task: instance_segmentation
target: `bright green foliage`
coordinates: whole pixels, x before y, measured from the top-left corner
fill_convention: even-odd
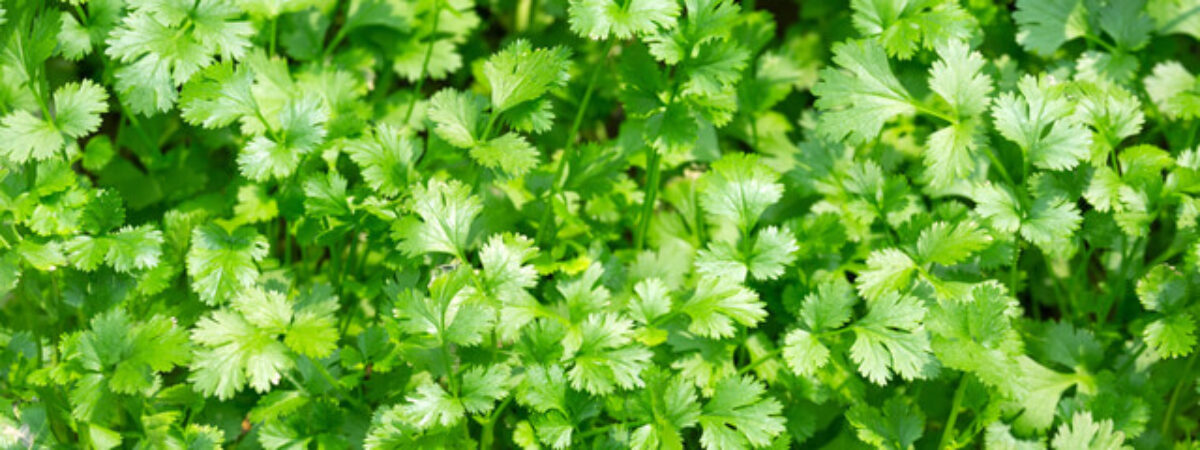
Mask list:
[[[827,112],[822,115],[820,128],[827,137],[834,139],[850,138],[852,142],[859,142],[876,137],[885,123],[902,115],[912,115],[915,111],[911,97],[892,72],[883,48],[876,40],[860,40],[836,44],[833,50],[834,62],[840,69],[824,68],[820,83],[812,89],[819,98],[815,106]]]
[[[108,95],[104,89],[90,80],[79,83],[68,83],[57,89],[53,97],[54,117],[38,117],[25,110],[17,110],[0,119],[0,150],[9,161],[19,164],[31,159],[43,160],[63,155],[78,153],[77,140],[95,131],[101,124],[100,115],[108,110]]]
[[[0,0],[0,279],[0,448],[45,449],[786,449],[1195,449],[1200,400],[1200,83],[1200,0],[563,0]]]
[[[300,301],[289,300],[284,293],[256,288],[249,289],[234,297],[229,306],[216,311],[198,321],[190,336],[198,348],[192,363],[190,380],[200,392],[223,399],[230,398],[248,384],[260,393],[267,392],[282,379],[283,373],[294,365],[290,352],[312,357],[326,356],[334,349],[337,333],[334,320],[330,315],[337,310],[337,301],[327,287],[317,287]]]

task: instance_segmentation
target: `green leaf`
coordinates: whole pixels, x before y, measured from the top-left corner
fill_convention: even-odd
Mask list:
[[[401,320],[401,326],[407,332],[423,336],[428,336],[439,342],[453,343],[465,346],[473,346],[481,344],[485,334],[493,328],[495,314],[492,308],[462,293],[471,276],[466,270],[458,270],[435,278],[430,285],[428,297],[410,290],[400,296],[395,313]]]
[[[498,169],[509,175],[516,177],[523,175],[536,167],[540,160],[538,150],[523,137],[515,133],[509,132],[485,142],[476,144],[470,151],[470,156],[482,166],[494,169]]]
[[[1188,313],[1178,313],[1165,316],[1148,324],[1143,332],[1143,336],[1147,343],[1158,354],[1166,358],[1175,358],[1189,355],[1195,348],[1197,343],[1195,319]]]
[[[680,13],[680,8],[677,2],[670,0],[633,0],[626,2],[619,2],[612,0],[576,0],[570,2],[569,15],[571,30],[577,34],[596,40],[607,39],[610,35],[623,40],[628,39],[633,36],[650,34],[660,28],[667,29],[673,28]]]
[[[101,125],[100,115],[108,111],[108,96],[106,90],[88,79],[84,79],[81,83],[71,82],[60,87],[55,91],[53,99],[56,128],[70,139],[77,139],[93,132]]]
[[[162,251],[163,238],[161,231],[149,225],[143,225],[135,228],[126,226],[111,235],[108,239],[108,250],[104,259],[118,272],[130,272],[134,270],[144,270],[152,268],[158,264]]]
[[[1091,131],[1073,119],[1074,105],[1063,93],[1063,85],[1048,76],[1035,77],[1026,74],[1018,84],[1021,99],[1012,93],[1003,93],[997,99],[992,111],[997,131],[1007,139],[1019,145],[1033,164],[1038,167],[1051,170],[1065,170],[1075,168],[1081,160],[1087,159],[1092,141]]]
[[[1163,114],[1170,119],[1190,120],[1200,116],[1200,91],[1197,87],[1196,79],[1183,65],[1176,61],[1168,61],[1157,64],[1150,75],[1144,79],[1145,89],[1150,98]]]
[[[857,431],[857,436],[861,441],[881,449],[902,450],[913,448],[913,444],[924,434],[925,418],[921,410],[901,396],[894,396],[887,399],[881,408],[874,408],[865,403],[860,403],[851,407],[846,417]]]
[[[767,313],[755,292],[745,288],[736,282],[721,277],[701,279],[698,283],[695,291],[689,299],[680,305],[679,310],[692,319],[687,329],[692,333],[711,338],[731,337],[736,333],[734,323],[751,328],[766,318]]]
[[[779,415],[782,410],[781,404],[773,398],[768,397],[764,399],[765,388],[751,377],[740,377],[734,376],[718,382],[714,395],[704,405],[698,420],[703,430],[699,441],[706,450],[721,449],[742,449],[768,446],[773,438],[784,431],[784,419]]]
[[[418,142],[391,125],[382,124],[377,126],[368,134],[347,144],[346,150],[351,159],[359,166],[363,177],[371,189],[385,196],[394,197],[407,188],[410,179],[413,175],[413,166],[422,152]]]
[[[518,39],[501,51],[494,54],[484,63],[483,72],[491,88],[491,102],[494,114],[499,114],[527,101],[538,99],[551,88],[564,86],[569,78],[568,68],[570,52],[564,47],[555,47],[547,49],[533,49],[527,40]]]
[[[3,117],[0,121],[0,150],[8,160],[14,163],[21,164],[31,159],[38,160],[45,160],[53,157],[64,147],[64,139],[61,133],[57,130],[52,122],[41,119],[23,110],[18,110]]]
[[[804,376],[811,375],[828,363],[830,351],[818,338],[809,331],[801,329],[794,329],[785,336],[783,343],[782,356],[788,367],[797,374]]]
[[[463,373],[462,380],[460,401],[467,412],[473,414],[486,414],[494,408],[496,402],[508,396],[508,391],[511,378],[511,369],[505,365],[490,365],[485,367],[477,366]]]
[[[401,414],[406,422],[419,429],[427,429],[435,426],[450,427],[459,423],[465,415],[465,410],[464,406],[435,382],[427,378],[406,398],[407,402],[401,408]]]
[[[574,363],[567,374],[573,388],[585,391],[595,395],[604,395],[613,392],[616,387],[627,389],[641,387],[644,383],[640,376],[641,372],[649,366],[652,353],[647,349],[633,342],[633,322],[611,313],[590,315],[580,326],[579,336],[569,335],[563,344],[564,348],[564,359]]]
[[[693,386],[684,377],[670,376],[666,371],[655,371],[647,376],[647,388],[642,390],[635,403],[637,414],[655,419],[635,429],[631,433],[631,447],[638,449],[683,449],[684,442],[680,431],[693,427],[699,419],[701,412]]]
[[[414,188],[412,209],[423,221],[411,224],[400,231],[402,239],[400,248],[411,255],[417,255],[427,252],[438,252],[458,256],[464,256],[470,241],[471,226],[477,216],[482,210],[482,206],[478,199],[471,195],[468,187],[455,180],[447,182],[431,178],[426,185],[418,185]]]
[[[1049,57],[1066,41],[1083,36],[1089,32],[1084,2],[1080,0],[1017,0],[1017,10],[1012,16],[1019,29],[1017,40],[1024,48],[1044,57]]]
[[[883,48],[873,40],[860,40],[835,44],[833,48],[834,62],[839,68],[826,68],[821,71],[821,79],[812,91],[817,98],[815,106],[824,113],[819,117],[818,132],[829,138],[837,140],[848,139],[852,144],[875,139],[885,123],[902,115],[913,115],[916,111],[911,96],[892,72]]]
[[[915,297],[902,296],[893,291],[868,302],[868,314],[854,324],[855,341],[850,350],[851,359],[857,364],[861,374],[876,384],[883,385],[887,383],[893,372],[908,380],[923,378],[926,365],[932,362],[929,338],[920,325],[927,311]]]
[[[777,182],[778,175],[755,156],[736,153],[724,157],[712,165],[712,170],[705,179],[706,186],[700,192],[701,204],[711,220],[718,223],[722,220],[734,220],[739,229],[747,232],[752,229],[763,212],[782,197],[784,187]]]
[[[938,47],[939,61],[934,62],[930,69],[929,85],[931,90],[948,104],[956,121],[934,132],[927,140],[928,148],[924,155],[933,186],[946,186],[970,174],[975,165],[974,158],[975,152],[984,139],[982,126],[976,119],[989,107],[992,88],[991,76],[981,73],[985,62],[978,52],[972,52],[966,43],[951,41]]]
[[[899,249],[890,248],[872,252],[867,261],[867,269],[861,272],[856,281],[858,291],[867,299],[875,299],[883,297],[887,294],[903,290],[907,288],[917,267],[911,257]]]
[[[122,99],[134,113],[146,115],[169,110],[174,104],[178,96],[175,86],[184,84],[197,72],[213,63],[218,55],[224,60],[241,58],[250,46],[249,38],[255,31],[249,21],[235,20],[242,12],[228,0],[207,0],[202,8],[183,2],[162,0],[132,2],[130,12],[108,38],[106,53],[120,63],[115,70],[116,88]]]
[[[950,266],[962,262],[972,255],[989,246],[992,242],[992,238],[973,221],[968,220],[952,225],[942,222],[937,222],[922,232],[917,241],[917,249],[916,260]]]
[[[305,212],[312,217],[346,216],[352,212],[346,192],[347,180],[336,172],[331,171],[325,174],[316,173],[304,180],[303,189],[305,196],[304,202]]]
[[[520,235],[503,234],[492,236],[482,247],[479,252],[479,259],[482,265],[481,280],[487,295],[504,303],[516,303],[529,297],[527,290],[536,286],[539,276],[536,270],[526,263],[538,253],[530,239]]]
[[[259,109],[252,90],[254,75],[246,65],[235,66],[231,63],[227,62],[210,66],[196,75],[184,86],[180,102],[181,116],[189,123],[211,129],[227,126],[242,117],[255,115]]]
[[[929,49],[940,43],[965,40],[970,37],[975,27],[974,18],[954,1],[933,1],[911,2],[904,0],[853,0],[850,5],[854,12],[852,17],[855,27],[864,35],[877,38],[885,47],[889,55],[903,59],[909,59],[921,47]]]
[[[1112,421],[1107,419],[1098,421],[1094,420],[1090,412],[1077,412],[1068,423],[1064,423],[1060,426],[1051,443],[1052,448],[1059,450],[1082,448],[1101,450],[1117,450],[1132,449],[1133,447],[1125,444],[1125,434],[1119,431],[1114,431]]]
[[[325,123],[329,117],[320,99],[314,96],[307,96],[297,100],[288,102],[279,115],[279,125],[277,130],[266,135],[256,136],[244,147],[237,160],[241,174],[254,181],[265,181],[269,179],[283,179],[295,172],[304,156],[316,150],[323,142],[326,135]]]
[[[484,110],[487,105],[486,99],[473,93],[466,93],[451,89],[445,89],[433,95],[429,101],[429,117],[434,123],[434,130],[440,138],[457,147],[464,148],[470,148],[476,145],[481,129]]]
[[[192,279],[192,288],[202,300],[211,305],[222,303],[238,292],[253,285],[257,280],[259,273],[255,263],[266,257],[269,248],[267,240],[250,228],[240,228],[230,232],[214,223],[196,227],[192,234],[192,245],[187,255],[187,270]]]

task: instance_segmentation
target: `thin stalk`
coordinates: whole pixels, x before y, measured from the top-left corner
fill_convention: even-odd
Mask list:
[[[480,444],[479,449],[486,450],[493,448],[494,436],[494,427],[504,409],[511,403],[513,397],[508,395],[505,400],[496,407],[491,414],[489,414],[482,424],[482,428],[480,438]]]
[[[416,83],[412,97],[409,101],[404,117],[403,123],[407,124],[415,107],[416,101],[419,96],[423,86],[434,49],[434,45],[436,42],[435,36],[438,29],[440,14],[443,2],[437,0],[433,12],[432,26],[430,34],[430,41],[425,53],[419,76]]]
[[[547,206],[543,212],[535,241],[539,247],[545,244],[548,239],[553,237],[549,235],[552,226],[553,214],[552,201],[560,193],[564,183],[563,179],[566,172],[566,167],[575,147],[576,139],[584,115],[592,97],[596,83],[602,70],[606,66],[602,63],[595,65],[581,101],[573,120],[562,155],[556,167],[550,190],[546,195]],[[605,61],[616,41],[609,38],[602,54]]]
[[[1169,440],[1173,417],[1181,394],[1185,386],[1192,379],[1186,374],[1191,374],[1197,359],[1197,355],[1200,355],[1200,351],[1193,350],[1192,354],[1184,371],[1180,372],[1186,376],[1180,377],[1173,389],[1166,409],[1163,418],[1163,422],[1161,426],[1161,434],[1163,438]]]
[[[944,426],[943,432],[937,449],[943,450],[949,447],[956,424],[957,418],[968,382],[966,373],[960,377],[952,401],[949,414]]]
[[[646,183],[646,193],[643,200],[643,206],[638,228],[634,238],[634,248],[639,251],[643,249],[651,220],[655,207],[656,198],[659,188],[659,180],[661,176],[660,160],[660,155],[656,147],[652,145],[648,146],[649,156],[647,164],[649,170]]]
[[[759,357],[740,369],[737,373],[738,376],[744,375],[762,364],[775,358],[782,353],[782,348],[778,348]]]

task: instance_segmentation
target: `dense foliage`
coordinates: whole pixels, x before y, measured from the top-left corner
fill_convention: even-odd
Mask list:
[[[1200,0],[862,0],[735,2],[722,0],[48,0],[0,0],[0,421],[2,448],[753,448],[1192,449],[1200,445],[1197,331],[1200,283]]]

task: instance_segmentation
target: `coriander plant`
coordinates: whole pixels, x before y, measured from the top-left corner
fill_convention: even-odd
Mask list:
[[[570,449],[1200,449],[1200,138],[1200,0],[60,0],[0,0],[0,416],[0,449],[194,449]]]

